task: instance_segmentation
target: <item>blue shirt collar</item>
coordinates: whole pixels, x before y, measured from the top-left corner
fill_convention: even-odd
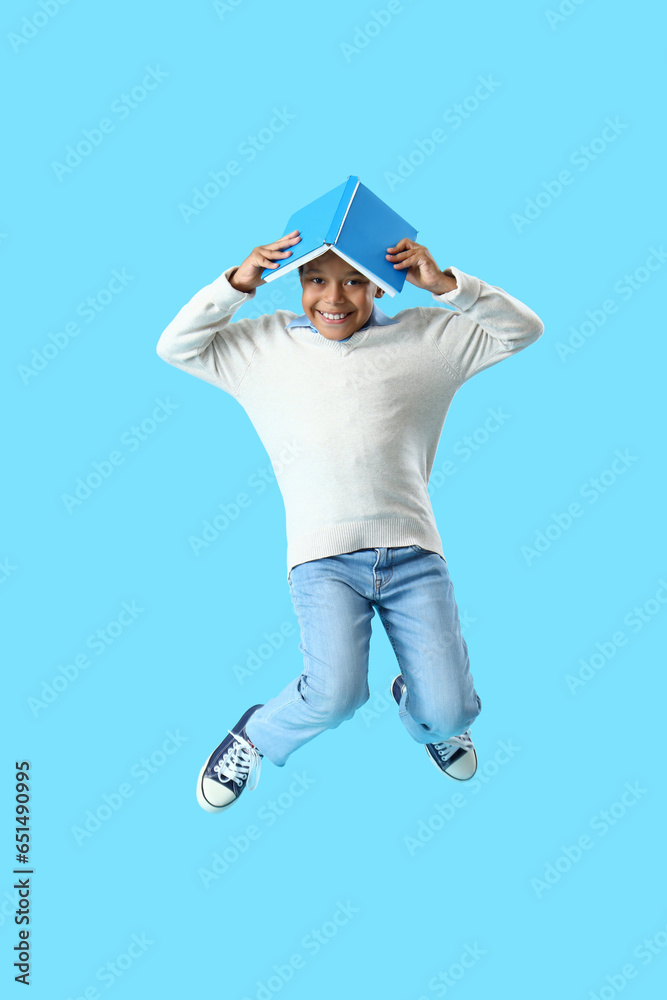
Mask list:
[[[381,326],[393,324],[399,321],[386,315],[378,306],[374,301],[372,311],[370,316],[366,323],[359,329],[362,330],[375,326]],[[312,323],[308,319],[305,313],[290,321],[284,329],[299,327],[307,327],[311,329],[315,332],[320,333]]]

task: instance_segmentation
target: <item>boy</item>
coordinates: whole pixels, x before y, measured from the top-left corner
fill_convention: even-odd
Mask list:
[[[451,266],[441,272],[427,248],[405,238],[387,249],[386,258],[414,284],[457,311],[417,306],[388,317],[376,305],[384,291],[330,250],[299,268],[304,314],[284,311],[231,323],[234,312],[255,295],[263,269],[290,255],[301,237],[297,229],[281,239],[255,248],[240,266],[230,268],[191,298],[161,335],[156,351],[163,360],[230,393],[247,411],[273,463],[286,511],[288,585],[300,626],[305,670],[272,700],[249,708],[204,764],[197,782],[197,801],[208,812],[223,812],[258,781],[262,756],[282,767],[291,753],[323,731],[337,727],[370,697],[367,675],[371,621],[376,607],[402,671],[390,686],[402,723],[442,772],[459,781],[474,775],[478,760],[468,729],[480,711],[453,591],[427,488],[444,420],[455,392],[468,378],[537,341],[545,327],[533,311],[501,289]],[[290,461],[276,461],[294,441],[298,446]]]

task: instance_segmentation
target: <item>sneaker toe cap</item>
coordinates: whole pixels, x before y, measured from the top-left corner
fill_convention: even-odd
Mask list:
[[[469,780],[476,773],[477,767],[477,756],[475,750],[470,750],[465,754],[450,765],[446,767],[447,774],[456,779],[461,780]]]
[[[236,798],[233,791],[218,781],[204,776],[204,769],[201,770],[197,787],[197,799],[201,807],[210,812],[217,812],[232,804]]]

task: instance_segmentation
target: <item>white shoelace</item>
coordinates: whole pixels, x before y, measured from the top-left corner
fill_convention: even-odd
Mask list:
[[[448,740],[443,742],[434,744],[434,746],[442,760],[447,760],[454,754],[457,749],[461,748],[467,751],[473,749],[473,744],[468,729],[464,733],[456,737],[452,737]]]
[[[245,782],[247,788],[251,790],[256,787],[260,775],[261,763],[261,758],[258,751],[243,737],[228,730],[229,733],[235,737],[235,741],[213,768],[217,774],[219,782],[232,781],[241,787]]]

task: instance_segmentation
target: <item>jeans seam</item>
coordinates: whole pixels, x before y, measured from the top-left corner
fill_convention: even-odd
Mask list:
[[[391,634],[391,627],[390,623],[383,615],[379,605],[378,607],[378,614],[382,622],[391,645],[394,652],[401,676],[403,676],[403,670],[401,662]],[[407,714],[407,710],[404,709],[403,713],[399,712],[399,716],[402,714]],[[404,683],[405,685],[405,678]]]
[[[304,633],[301,614],[298,599],[294,591],[290,581],[290,592],[292,599],[293,605],[299,626],[300,637],[299,650],[303,657],[305,653],[305,648],[303,634]],[[300,701],[308,703],[301,688],[301,680],[304,679],[307,687],[308,675],[308,665],[304,657],[302,670],[297,680],[297,689],[299,694],[298,698],[287,704],[298,704]]]

